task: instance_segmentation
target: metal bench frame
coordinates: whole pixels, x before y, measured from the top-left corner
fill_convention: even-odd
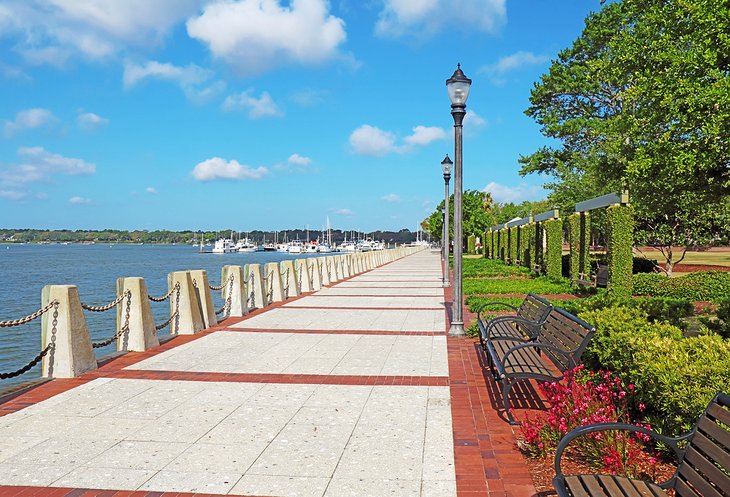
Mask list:
[[[595,331],[594,327],[577,317],[558,307],[553,307],[540,327],[537,335],[532,338],[506,337],[486,337],[483,347],[487,355],[489,368],[495,381],[501,382],[503,403],[504,410],[510,424],[516,424],[510,408],[509,395],[516,382],[533,379],[540,381],[555,381],[563,378],[565,372],[577,366],[583,353]],[[546,357],[561,371],[559,375],[540,373],[530,369],[538,369],[547,370]],[[503,341],[512,343],[504,353],[499,353],[504,347],[497,348],[494,344]],[[520,371],[508,371],[508,368],[521,366]],[[524,354],[532,348],[537,354]]]
[[[492,332],[498,332],[498,336],[533,339],[538,335],[540,328],[549,314],[553,307],[552,303],[533,293],[528,293],[522,303],[517,307],[501,302],[488,302],[481,305],[477,311],[477,320],[480,341],[483,347],[488,339],[496,335]],[[509,308],[515,311],[515,315],[498,316],[488,320],[482,318],[481,313],[484,309],[491,306],[501,306]]]
[[[708,405],[703,414],[689,433],[676,437],[668,437],[643,427],[622,423],[601,423],[584,426],[568,432],[559,442],[555,455],[555,475],[553,482],[559,497],[639,497],[643,496],[664,497],[663,489],[674,489],[678,497],[719,497],[730,495],[730,396],[719,392]],[[563,453],[572,441],[587,434],[612,430],[620,430],[646,434],[670,447],[677,457],[678,466],[673,476],[667,480],[656,484],[612,475],[564,475],[561,466]],[[686,448],[682,449],[679,444],[687,441]]]
[[[597,287],[603,288],[607,287],[608,281],[608,265],[598,265],[596,269],[596,274],[594,275],[583,273],[579,273],[579,278],[575,281],[578,286]]]

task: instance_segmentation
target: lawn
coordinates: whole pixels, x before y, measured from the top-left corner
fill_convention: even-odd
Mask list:
[[[467,295],[492,294],[526,294],[530,292],[538,294],[568,294],[572,293],[571,284],[566,280],[556,282],[543,276],[538,278],[502,279],[482,279],[464,278],[463,283],[463,293]]]

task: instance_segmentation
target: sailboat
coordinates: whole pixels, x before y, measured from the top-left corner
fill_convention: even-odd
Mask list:
[[[333,251],[332,246],[332,236],[330,222],[329,218],[327,215],[326,239],[320,242],[318,246],[318,252],[323,253],[330,253]]]

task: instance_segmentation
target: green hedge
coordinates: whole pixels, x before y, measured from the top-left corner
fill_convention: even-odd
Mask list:
[[[524,227],[521,234],[523,241],[523,249],[522,262],[525,267],[530,268],[536,263],[535,256],[536,225],[531,223]]]
[[[672,278],[668,278],[664,275],[655,273],[645,273],[633,275],[633,294],[662,297],[685,298],[694,301],[719,301],[730,295],[730,272],[712,271],[698,272]]]
[[[509,232],[510,243],[509,254],[510,261],[513,265],[518,258],[518,227],[510,227]]]
[[[584,356],[587,365],[595,369],[607,369],[618,375],[622,380],[635,386],[635,402],[646,405],[646,419],[660,432],[673,435],[688,432],[711,398],[719,391],[730,391],[730,343],[714,334],[683,338],[681,329],[665,323],[650,322],[644,312],[636,308],[614,307],[582,313],[581,317],[596,327],[597,331]]]
[[[497,277],[522,276],[528,276],[530,271],[525,268],[510,266],[505,264],[501,261],[488,259],[476,258],[470,258],[462,260],[462,273],[464,278],[483,277]]]
[[[580,213],[575,213],[567,217],[569,232],[570,254],[569,276],[572,281],[579,280],[581,251],[580,224]]]
[[[514,279],[479,279],[465,278],[463,281],[463,293],[468,295],[483,294],[526,294],[530,292],[538,294],[565,294],[571,292],[571,286],[569,281],[564,279],[555,280],[544,276],[536,278]]]
[[[547,248],[545,256],[545,267],[546,275],[550,278],[557,280],[561,279],[562,275],[562,220],[558,219],[553,219],[543,222],[546,239],[548,240],[546,244]]]
[[[475,254],[475,250],[476,236],[474,235],[469,235],[467,239],[467,253],[470,254]]]
[[[633,210],[630,206],[620,205],[614,205],[607,208],[608,261],[608,290],[618,297],[627,297],[631,295],[632,289],[632,277],[633,257],[632,253],[634,222]]]

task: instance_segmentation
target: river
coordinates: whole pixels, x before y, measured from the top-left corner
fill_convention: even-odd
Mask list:
[[[223,254],[199,253],[196,248],[186,245],[134,245],[116,244],[71,245],[0,244],[0,321],[17,319],[40,309],[42,287],[49,284],[72,284],[77,286],[81,301],[86,304],[103,305],[115,300],[116,278],[137,276],[145,279],[150,295],[161,296],[167,292],[167,273],[174,271],[192,269],[203,269],[207,271],[210,284],[219,286],[222,266],[273,262],[316,255],[272,252],[237,253]],[[27,363],[41,350],[40,318],[26,325],[0,329],[0,373],[14,371]],[[116,314],[114,310],[101,313],[85,312],[92,341],[100,341],[114,335]],[[17,384],[40,376],[40,364],[27,373],[16,378],[0,380],[0,391]],[[163,323],[169,316],[169,302],[151,304],[156,323]],[[116,351],[115,344],[96,350],[97,358]],[[223,305],[219,292],[213,292],[216,309]],[[159,331],[160,336],[169,335],[169,327]]]

